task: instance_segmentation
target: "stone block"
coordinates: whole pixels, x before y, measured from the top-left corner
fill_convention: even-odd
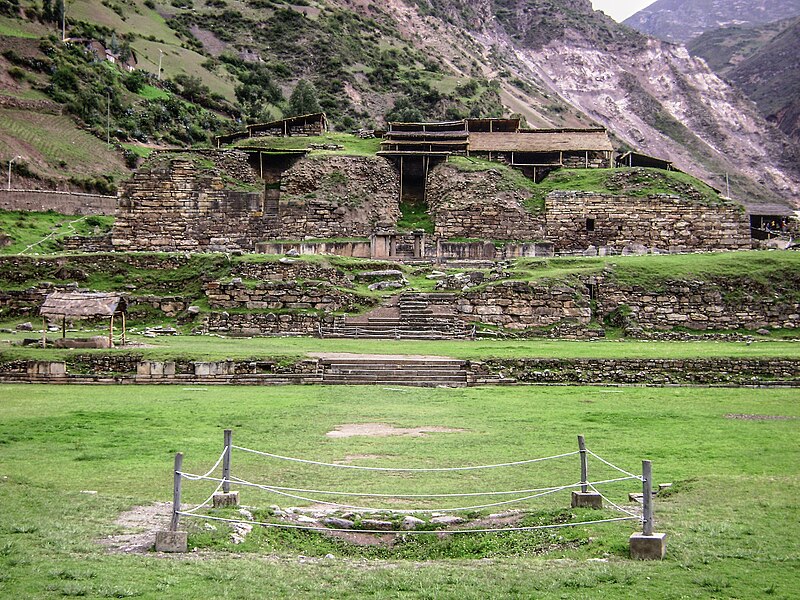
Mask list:
[[[601,494],[594,492],[583,492],[573,491],[571,495],[571,508],[581,508],[602,509],[603,507]]]
[[[665,557],[666,549],[666,533],[654,533],[651,535],[645,535],[642,533],[635,533],[630,536],[629,541],[630,552],[633,559],[640,560],[661,560]]]
[[[187,532],[177,531],[158,531],[156,534],[155,548],[157,552],[184,553],[188,551],[188,536]]]
[[[213,508],[221,508],[239,505],[239,491],[233,491],[233,492],[213,494]]]

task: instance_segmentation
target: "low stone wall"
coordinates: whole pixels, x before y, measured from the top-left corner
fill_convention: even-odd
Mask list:
[[[295,282],[262,282],[251,288],[239,280],[228,283],[210,282],[203,286],[211,308],[231,308],[264,309],[273,311],[286,310],[313,310],[328,311],[353,310],[366,300],[350,293],[339,290],[329,284],[320,283],[315,285],[299,284]]]
[[[215,312],[207,315],[203,327],[208,333],[216,333],[228,335],[251,336],[315,336],[319,334],[320,324],[326,320],[314,314],[295,314],[257,313],[244,314],[221,312]]]
[[[564,285],[549,285],[520,282],[503,282],[486,287],[478,291],[468,292],[457,298],[456,313],[471,320],[501,326],[511,329],[520,329],[528,327],[545,327],[555,325],[565,321],[587,325],[591,320],[591,309],[587,291]]]
[[[495,381],[499,377],[527,384],[568,385],[634,385],[653,386],[676,385],[747,386],[800,386],[800,360],[793,359],[489,359],[483,362],[469,361],[466,366],[471,384]],[[185,384],[190,383],[256,385],[300,383],[322,383],[319,360],[307,359],[288,364],[276,359],[207,362],[182,360],[170,361],[149,361],[136,354],[98,354],[72,355],[67,361],[53,361],[19,360],[0,362],[0,383],[16,383]]]
[[[781,384],[800,385],[800,360],[794,359],[714,359],[518,359],[510,360],[488,359],[482,364],[487,374],[514,378],[521,383],[550,384],[582,384],[669,385],[722,385],[739,386]]]
[[[293,259],[285,257],[279,260],[273,260],[261,262],[243,262],[235,263],[232,267],[231,272],[234,277],[240,277],[244,279],[266,281],[288,281],[292,280],[311,281],[322,281],[339,286],[345,286],[350,284],[348,277],[342,270],[319,263]]]
[[[330,254],[339,256],[361,258],[371,258],[371,241],[344,241],[334,242],[263,242],[257,243],[255,249],[257,253],[272,254],[284,254],[292,250],[302,255]]]
[[[597,306],[598,313],[604,318],[616,312],[629,323],[648,329],[670,329],[674,327],[683,327],[696,330],[717,330],[773,328],[800,328],[800,304],[788,298],[779,296],[774,293],[763,294],[729,284],[700,281],[668,281],[661,290],[648,290],[639,286],[614,284],[610,282],[598,283]]]
[[[11,190],[1,189],[0,194],[0,209],[8,210],[41,212],[52,211],[68,215],[115,215],[117,196],[110,196],[72,192],[36,190]]]
[[[435,228],[435,234],[445,239],[454,238],[475,238],[483,240],[541,240],[544,236],[544,215],[534,215],[523,206],[532,193],[511,185],[499,170],[493,169],[485,171],[471,172],[461,171],[451,165],[443,164],[433,168],[428,178],[427,197]]]
[[[587,192],[552,192],[546,198],[546,239],[553,242],[556,251],[583,250],[591,246],[619,251],[636,246],[673,252],[680,252],[696,250],[749,249],[751,245],[749,221],[743,207],[735,204],[707,205],[697,200],[665,195],[642,197],[617,196]]]

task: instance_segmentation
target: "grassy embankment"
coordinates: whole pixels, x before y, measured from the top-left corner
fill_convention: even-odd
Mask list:
[[[716,389],[498,388],[444,390],[326,387],[243,388],[105,387],[2,386],[0,432],[0,596],[44,598],[65,597],[206,598],[210,596],[318,598],[406,597],[467,599],[497,597],[577,598],[792,597],[800,586],[798,558],[798,449],[795,440],[799,413],[794,391]],[[633,562],[627,556],[627,539],[636,524],[620,523],[536,533],[397,540],[396,544],[360,547],[319,535],[255,530],[241,546],[231,545],[224,524],[210,530],[197,521],[184,519],[197,558],[110,554],[96,541],[132,529],[114,522],[122,510],[171,498],[173,452],[184,451],[186,470],[202,473],[217,459],[224,427],[233,427],[236,444],[293,456],[366,465],[423,467],[486,464],[572,451],[577,433],[585,434],[590,448],[635,473],[642,458],[653,459],[655,482],[674,482],[673,493],[656,500],[656,530],[668,533],[668,557],[660,563]],[[378,492],[513,489],[577,480],[577,458],[464,476],[376,477],[290,466],[235,453],[234,474],[259,481],[322,489],[353,487]],[[465,431],[422,436],[328,438],[325,433],[353,421],[386,423],[401,427],[444,426]],[[569,510],[567,493],[527,506],[531,519],[587,519],[587,513]],[[258,512],[271,504],[303,504],[242,488],[242,501]],[[210,492],[208,484],[184,483],[186,502],[201,502]],[[614,484],[608,491],[611,498],[625,504],[637,481]],[[591,462],[593,478],[607,475],[601,463]]]

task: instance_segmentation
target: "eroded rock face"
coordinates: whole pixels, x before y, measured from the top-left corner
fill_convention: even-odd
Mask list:
[[[396,223],[400,215],[399,204],[399,174],[386,159],[378,157],[333,156],[313,156],[299,161],[283,174],[281,186],[281,231],[280,236],[299,239],[308,236],[316,237],[367,236],[373,232],[378,222]]]
[[[543,235],[543,218],[525,208],[524,204],[531,196],[530,192],[513,186],[503,175],[500,170],[492,169],[484,171],[470,172],[461,171],[451,165],[443,164],[433,169],[429,176],[427,196],[431,214],[435,224],[435,234],[444,238],[471,238],[497,240],[540,240]]]

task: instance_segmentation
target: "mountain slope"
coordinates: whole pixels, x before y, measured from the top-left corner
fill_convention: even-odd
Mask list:
[[[624,24],[644,33],[667,41],[686,42],[709,30],[734,26],[759,25],[793,17],[800,15],[800,0],[659,0],[625,20]]]
[[[170,2],[130,0],[122,6],[111,2],[96,11],[106,25],[88,22],[77,26],[110,39],[112,22],[140,57],[140,66],[156,73],[158,50],[164,50],[164,89],[184,95],[178,103],[211,97],[199,87],[174,82],[190,73],[220,90],[218,106],[233,105],[242,120],[277,118],[288,113],[287,97],[300,80],[310,80],[316,87],[319,102],[339,131],[361,126],[382,126],[386,120],[452,119],[518,113],[535,127],[607,126],[621,148],[633,147],[674,161],[679,167],[721,188],[728,173],[734,197],[748,202],[800,197],[800,160],[786,138],[758,114],[755,107],[681,47],[648,38],[592,9],[589,0],[312,0],[297,6],[278,0],[182,0]],[[183,142],[204,130],[179,120],[168,139]],[[144,37],[131,30],[130,22],[147,18],[159,26],[158,33]],[[123,129],[121,135],[133,136],[133,130]],[[159,140],[159,132],[143,134]]]
[[[741,90],[756,103],[763,114],[796,142],[800,143],[800,17],[753,28],[730,28],[709,32],[692,41],[688,47],[690,52],[705,59],[714,70]]]

